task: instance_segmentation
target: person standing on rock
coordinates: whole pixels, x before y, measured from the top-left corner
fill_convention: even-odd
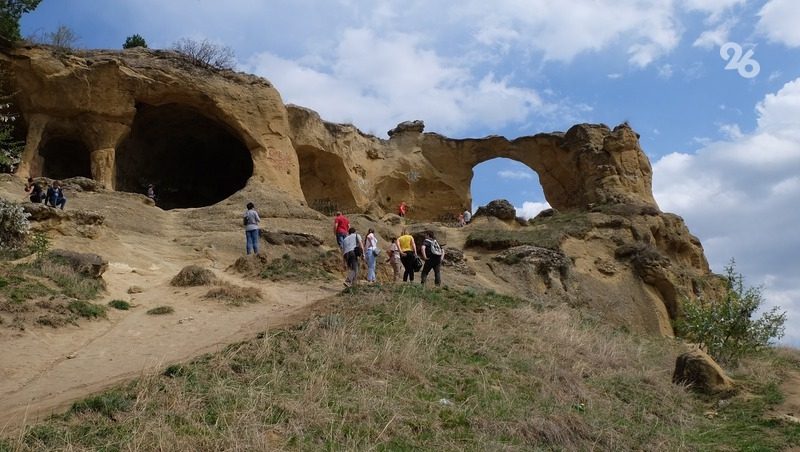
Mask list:
[[[376,283],[376,270],[375,272],[377,256],[380,251],[378,247],[378,241],[374,233],[374,229],[370,228],[366,237],[365,238],[365,257],[368,269],[367,281],[370,283]]]
[[[421,248],[422,259],[425,261],[421,274],[421,285],[425,285],[426,279],[431,270],[434,270],[435,284],[437,287],[441,286],[441,278],[440,269],[444,256],[444,251],[436,239],[435,235],[432,231],[426,232],[426,237]]]
[[[149,198],[155,203],[156,202],[156,198],[154,186],[153,184],[148,184],[146,195]]]
[[[253,203],[251,201],[246,205],[247,209],[243,216],[243,223],[245,228],[246,242],[246,254],[248,255],[252,253],[256,255],[259,253],[259,228],[260,218]]]
[[[363,253],[364,248],[364,244],[360,235],[356,233],[356,229],[353,227],[348,228],[348,235],[342,240],[342,246],[343,258],[346,264],[347,270],[347,275],[344,284],[347,288],[357,284],[357,280],[359,264],[359,259]]]
[[[414,269],[417,257],[416,245],[413,237],[404,230],[402,235],[397,240],[397,245],[402,255],[401,259],[404,269],[403,282],[409,281],[413,283],[415,269]]]
[[[343,215],[341,211],[337,211],[334,220],[334,224],[333,228],[337,243],[340,249],[343,249],[343,241],[346,236],[348,236],[348,232],[350,228],[350,224],[348,218]]]
[[[401,201],[398,207],[398,215],[401,217],[405,217],[407,212],[408,206],[405,202],[406,201]]]
[[[464,219],[464,223],[467,224],[471,221],[472,215],[470,211],[469,210],[465,210],[463,214]]]

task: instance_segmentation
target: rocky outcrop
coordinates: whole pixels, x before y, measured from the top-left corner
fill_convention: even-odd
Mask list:
[[[82,253],[66,250],[55,249],[49,253],[57,259],[65,262],[75,271],[88,277],[97,278],[101,277],[108,267],[108,261],[99,255],[91,253]]]
[[[698,349],[681,354],[676,360],[675,369],[673,375],[673,382],[677,384],[689,385],[691,389],[700,392],[711,395],[716,394],[725,394],[731,392],[734,388],[733,380],[731,380],[717,363],[707,354]]]
[[[471,206],[470,185],[475,165],[500,156],[520,161],[536,171],[549,204],[559,210],[583,209],[590,205],[620,203],[656,206],[651,191],[651,167],[639,144],[637,134],[624,124],[613,129],[603,125],[579,124],[563,132],[543,133],[510,140],[500,136],[452,140],[435,133],[425,133],[422,121],[405,121],[392,130],[388,141],[361,132],[355,126],[328,123],[306,108],[283,105],[279,94],[268,81],[254,76],[193,66],[173,52],[138,48],[121,51],[90,51],[70,54],[56,53],[38,46],[0,51],[0,61],[7,69],[19,94],[14,100],[27,124],[27,139],[19,174],[63,179],[75,176],[91,178],[107,189],[141,193],[150,182],[160,189],[160,207],[195,207],[214,204],[244,188],[249,193],[267,187],[271,197],[293,200],[319,210],[340,209],[377,215],[394,211],[401,200],[409,204],[409,218],[433,221],[444,214],[455,215]]]
[[[512,204],[504,199],[502,200],[496,200],[490,201],[487,205],[479,207],[473,216],[474,219],[482,216],[493,217],[506,221],[510,221],[516,219],[516,210]]]

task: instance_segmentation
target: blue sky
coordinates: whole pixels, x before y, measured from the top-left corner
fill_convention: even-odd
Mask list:
[[[286,102],[310,107],[332,122],[351,122],[364,131],[386,137],[386,131],[403,120],[423,119],[427,129],[453,137],[477,137],[493,134],[514,137],[568,128],[577,122],[601,122],[613,126],[627,120],[641,135],[641,144],[654,166],[654,192],[661,209],[683,215],[693,233],[701,238],[713,269],[718,272],[733,257],[750,285],[762,285],[769,304],[780,304],[790,315],[785,341],[800,346],[800,207],[800,2],[795,0],[484,0],[441,1],[435,0],[169,0],[46,0],[22,21],[23,35],[43,34],[65,24],[80,36],[79,46],[90,48],[119,48],[129,34],[140,33],[152,48],[170,47],[179,38],[208,39],[234,49],[240,70],[261,75],[273,82]],[[536,174],[514,161],[499,159],[476,166],[472,189],[477,206],[495,198],[507,198],[526,216],[545,206]],[[760,66],[757,74],[728,69],[720,53],[721,46],[741,48],[741,57],[747,55]]]

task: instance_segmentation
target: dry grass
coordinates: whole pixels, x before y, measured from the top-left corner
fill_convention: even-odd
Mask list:
[[[170,282],[171,286],[188,287],[210,285],[216,280],[216,277],[212,271],[196,265],[190,265],[183,268]]]
[[[220,283],[218,287],[213,288],[206,293],[204,298],[218,300],[230,305],[239,306],[249,303],[256,303],[262,301],[262,293],[258,288],[252,287],[243,287],[226,283]]]
[[[346,292],[328,313],[292,328],[267,332],[255,340],[229,346],[224,352],[169,367],[163,374],[150,376],[82,403],[67,414],[29,428],[13,446],[23,450],[597,450],[695,450],[708,448],[707,432],[726,429],[725,418],[706,419],[702,414],[714,401],[699,400],[683,388],[669,383],[678,346],[669,340],[640,338],[592,323],[567,308],[548,309],[505,296],[446,290],[423,291],[417,286],[401,286],[390,291],[373,287]],[[783,431],[769,443],[758,443],[763,451],[785,445],[792,432]],[[736,445],[714,437],[721,449],[737,449]],[[757,442],[768,436],[750,429]]]

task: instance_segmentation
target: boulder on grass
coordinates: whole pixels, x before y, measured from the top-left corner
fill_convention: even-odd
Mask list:
[[[486,205],[480,207],[473,216],[473,218],[482,217],[480,216],[494,217],[506,221],[515,220],[517,215],[516,210],[512,204],[508,201],[503,199],[501,200],[493,200]]]
[[[733,380],[727,376],[721,367],[707,354],[701,350],[696,349],[689,352],[684,353],[677,358],[673,378],[673,383],[688,385],[694,390],[709,395],[732,392],[734,388]]]
[[[67,250],[55,249],[50,252],[51,255],[66,262],[77,272],[89,277],[96,278],[100,278],[103,273],[108,269],[108,261],[99,255],[91,253],[81,253]]]

